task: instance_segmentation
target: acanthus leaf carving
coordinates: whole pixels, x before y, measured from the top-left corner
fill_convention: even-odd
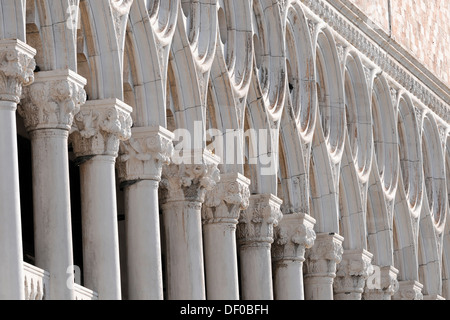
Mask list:
[[[36,64],[34,57],[36,53],[32,48],[19,41],[7,40],[3,40],[0,44],[0,99],[4,101],[11,101],[15,103],[19,103],[22,95],[22,88],[34,82],[34,71]]]
[[[272,257],[274,261],[283,261],[283,259],[305,261],[305,250],[311,248],[314,244],[316,237],[314,229],[315,220],[311,217],[305,214],[286,214],[275,228],[274,232],[275,240],[272,246]]]
[[[342,245],[344,238],[334,233],[321,233],[316,235],[316,238],[314,246],[306,251],[305,258],[305,277],[321,275],[319,276],[336,277],[336,265],[342,261],[343,249]]]
[[[249,188],[250,180],[238,174],[222,174],[219,183],[211,190],[206,192],[206,199],[204,204],[202,213],[203,223],[218,223],[223,222],[237,224],[240,213],[241,210],[245,210],[249,204],[250,192]]]
[[[241,211],[237,232],[237,238],[240,245],[255,245],[273,243],[274,229],[283,218],[280,208],[282,203],[282,200],[270,194],[264,194],[262,195],[254,195],[250,196],[249,207],[245,210]]]
[[[131,138],[131,133],[132,121],[131,116],[132,108],[119,100],[113,99],[108,100],[89,101],[81,107],[81,111],[75,116],[74,123],[74,129],[70,137],[73,144],[75,154],[77,158],[100,155],[118,156],[120,141],[125,141]]]
[[[24,99],[18,110],[19,114],[23,117],[25,126],[28,131],[40,129],[61,129],[69,131],[71,129],[75,115],[80,111],[81,106],[85,104],[86,100],[86,94],[84,87],[86,80],[73,72],[68,70],[56,70],[58,71],[41,72],[36,74],[35,82],[24,89]]]
[[[152,127],[150,128],[132,128],[132,135],[130,139],[122,142],[119,149],[119,155],[117,164],[119,175],[119,179],[124,182],[143,180],[151,180],[160,181],[162,172],[162,166],[170,164],[174,149],[172,141],[173,139],[173,134],[164,128],[158,127]]]
[[[162,177],[160,185],[163,191],[161,195],[162,202],[185,201],[201,203],[205,201],[206,192],[214,189],[216,185],[220,180],[220,172],[218,168],[219,161],[218,157],[205,149],[202,153],[200,162],[195,160],[185,161],[181,161],[181,163],[173,163],[163,166]],[[197,158],[194,151],[193,158]]]

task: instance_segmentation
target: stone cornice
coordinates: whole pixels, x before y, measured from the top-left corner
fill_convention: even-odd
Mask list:
[[[74,115],[80,111],[80,107],[86,102],[86,94],[84,88],[87,80],[70,70],[56,70],[36,73],[34,83],[24,89],[24,99],[18,109],[19,113],[23,118],[26,129],[30,132],[35,130],[44,129],[60,129],[69,131],[72,127]]]
[[[305,260],[305,250],[311,248],[314,244],[316,238],[316,234],[314,230],[314,226],[317,220],[306,214],[302,213],[298,213],[294,214],[285,214],[274,231],[275,235],[275,240],[272,246],[272,257],[273,261],[294,260],[298,260],[302,262]]]
[[[161,181],[162,166],[170,164],[173,153],[173,144],[174,134],[164,128],[159,127],[141,127],[132,129],[132,135],[130,139],[121,143],[119,153],[117,164],[119,178],[122,183],[128,183],[143,180],[150,180]]]
[[[161,185],[161,202],[164,203],[180,201],[184,201],[200,203],[204,202],[206,192],[214,189],[216,185],[220,180],[220,173],[218,166],[220,159],[207,150],[199,151],[185,152],[184,160],[175,164],[173,160],[170,165],[163,165]]]
[[[75,116],[74,126],[74,130],[71,135],[75,156],[79,159],[100,155],[105,155],[117,157],[119,149],[120,141],[128,140],[131,136],[131,131],[132,121],[131,116],[132,108],[121,101],[116,99],[101,100],[89,101],[81,107],[81,111]]]
[[[237,237],[239,245],[248,245],[269,244],[273,243],[273,238],[274,234],[273,230],[283,218],[283,215],[280,208],[282,203],[282,200],[271,194],[263,194],[259,195],[250,195],[249,207],[245,210],[241,211],[239,222],[237,229]]]
[[[412,94],[426,106],[446,122],[450,124],[450,95],[446,86],[423,67],[410,55],[404,50],[400,50],[400,46],[394,44],[391,40],[381,34],[381,31],[377,32],[367,26],[363,29],[360,25],[356,26],[352,21],[358,21],[363,25],[362,19],[356,19],[357,15],[344,5],[342,0],[301,0],[307,9],[307,14],[311,19],[311,15],[315,21],[321,20],[325,22],[341,37],[363,54],[363,55],[405,89]],[[398,62],[402,61],[403,65]]]
[[[19,40],[0,40],[0,100],[5,101],[10,101],[18,104],[22,95],[22,87],[29,85],[34,82],[34,71],[36,64],[34,58],[36,51],[31,47]]]
[[[222,174],[219,182],[214,189],[206,193],[206,199],[203,207],[202,214],[203,223],[206,224],[223,222],[237,224],[241,210],[247,209],[249,205],[250,192],[249,188],[250,184],[250,180],[238,173],[231,173],[227,174]]]

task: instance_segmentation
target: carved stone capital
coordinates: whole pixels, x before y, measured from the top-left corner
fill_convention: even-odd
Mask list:
[[[312,248],[306,250],[305,259],[305,277],[329,277],[334,278],[336,275],[336,266],[342,261],[343,249],[342,245],[344,238],[339,235],[332,233],[321,233],[316,235],[315,243]]]
[[[207,150],[202,151],[194,151],[190,154],[189,161],[183,161],[179,164],[173,163],[169,165],[163,166],[161,185],[161,199],[163,203],[178,201],[185,201],[203,203],[205,199],[206,192],[214,189],[216,185],[220,180],[220,173],[218,166],[220,159]]]
[[[0,101],[10,101],[15,103],[19,103],[22,95],[22,88],[34,82],[34,70],[36,66],[34,58],[36,51],[31,47],[19,40],[0,40]]]
[[[259,195],[251,195],[249,201],[249,207],[245,210],[241,211],[239,222],[237,229],[237,238],[240,245],[257,245],[261,243],[273,243],[274,239],[273,240],[274,233],[273,228],[276,227],[283,217],[281,210],[282,200],[271,194],[263,194]]]
[[[271,249],[273,261],[291,260],[298,260],[302,262],[305,260],[305,250],[312,247],[316,238],[316,234],[314,230],[314,226],[317,220],[306,214],[302,213],[297,213],[295,214],[286,214],[274,230],[275,238]]]
[[[336,277],[334,281],[334,291],[336,295],[342,295],[345,300],[345,295],[357,294],[361,295],[364,291],[366,281],[372,271],[372,263],[373,255],[365,250],[345,250],[343,256],[341,263],[337,267]]]
[[[121,183],[129,183],[142,180],[150,180],[161,181],[162,166],[170,164],[173,153],[173,142],[174,135],[170,131],[158,126],[159,127],[137,128],[132,128],[132,135],[130,139],[121,143],[119,151],[119,155],[117,163],[119,179]]]
[[[364,300],[390,300],[395,293],[398,289],[398,285],[397,276],[399,271],[395,268],[391,266],[380,267],[373,265],[373,273],[369,277],[366,282],[366,286],[365,291],[363,297]]]
[[[202,213],[203,224],[218,223],[228,223],[237,224],[241,210],[245,210],[249,205],[250,192],[249,188],[250,184],[250,180],[238,173],[232,173],[228,174],[222,174],[219,182],[214,189],[207,191]]]
[[[35,79],[34,83],[24,89],[24,99],[18,109],[19,114],[23,117],[25,126],[29,132],[40,129],[60,129],[69,131],[72,127],[74,116],[80,111],[80,107],[86,102],[86,93],[84,89],[87,80],[70,70],[56,70],[54,71],[40,72],[35,74]]]
[[[116,99],[89,101],[81,107],[81,111],[75,116],[74,126],[74,130],[71,136],[75,155],[79,159],[100,155],[105,155],[117,157],[119,149],[120,141],[127,141],[131,136],[131,132],[132,120],[131,116],[132,108],[124,103]]]
[[[399,287],[398,291],[394,294],[393,299],[394,300],[423,300],[423,293],[422,295],[423,286],[422,284],[418,282],[413,280],[414,281],[399,281]]]

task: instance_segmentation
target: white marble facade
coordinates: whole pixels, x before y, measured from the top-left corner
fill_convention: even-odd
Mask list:
[[[449,203],[450,183],[450,93],[448,87],[432,78],[424,67],[411,68],[409,57],[402,56],[385,40],[381,30],[372,30],[364,20],[352,21],[337,0],[1,0],[0,13],[0,299],[67,300],[91,299],[170,300],[349,300],[450,299],[450,234]],[[29,150],[30,176],[23,169],[25,144]],[[31,194],[23,192],[22,185],[30,186]],[[76,254],[82,251],[82,265]]]

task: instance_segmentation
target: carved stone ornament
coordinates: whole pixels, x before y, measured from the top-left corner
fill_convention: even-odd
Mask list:
[[[33,48],[18,40],[0,40],[0,101],[10,101],[18,104],[22,95],[22,87],[29,85],[34,82],[34,70],[36,66],[34,58],[36,52]]]
[[[322,234],[317,234],[314,246],[310,249],[306,251],[305,257],[306,257],[304,270],[305,274],[305,277],[336,277],[336,265],[340,263],[342,259],[343,251],[342,242],[343,244],[343,237],[333,233],[320,233]]]
[[[202,151],[192,151],[190,161],[182,161],[178,164],[172,163],[163,167],[162,178],[160,185],[161,189],[161,199],[163,203],[178,201],[185,201],[203,203],[205,199],[206,192],[214,189],[216,185],[220,180],[220,173],[218,166],[220,159],[207,150]]]
[[[393,298],[395,300],[423,300],[423,296],[422,292],[423,286],[422,284],[416,281],[399,281],[399,288],[397,292],[395,294]]]
[[[75,126],[74,131],[71,136],[71,140],[73,143],[74,152],[77,158],[90,157],[100,155],[118,156],[120,141],[127,141],[131,136],[131,132],[132,120],[131,116],[132,108],[124,103],[116,99],[89,101],[81,107],[81,111],[75,116]]]
[[[341,263],[337,267],[336,277],[334,283],[334,288],[335,294],[357,293],[361,294],[364,292],[365,282],[369,275],[372,269],[372,263],[373,255],[365,250],[345,250],[343,256]]]
[[[119,179],[122,183],[143,180],[150,180],[161,181],[162,166],[170,164],[174,149],[173,142],[174,135],[169,131],[161,127],[151,127],[149,128],[132,128],[132,135],[130,139],[121,143],[119,151],[119,155],[117,163]]]
[[[264,194],[260,195],[250,195],[249,207],[245,210],[241,211],[239,222],[237,229],[237,238],[240,245],[257,245],[263,243],[273,243],[274,239],[273,240],[274,233],[273,228],[277,226],[282,219],[283,215],[280,209],[282,204],[282,200],[271,194]]]
[[[18,108],[19,114],[23,117],[25,126],[28,131],[32,131],[40,129],[61,129],[69,131],[72,127],[74,116],[80,111],[80,107],[86,102],[86,94],[84,87],[86,83],[85,79],[72,71],[68,70],[55,70],[57,71],[40,72],[35,74],[35,82],[24,89],[24,99],[22,103]]]
[[[399,286],[397,278],[398,270],[391,266],[387,266],[383,267],[373,266],[379,270],[379,275],[375,272],[367,278],[365,290],[363,297],[364,300],[390,300],[393,295],[397,292]]]
[[[250,180],[240,174],[234,173],[222,174],[219,182],[214,189],[207,191],[202,213],[203,224],[216,223],[228,223],[237,224],[241,210],[245,210],[249,206],[250,190],[249,191]]]
[[[294,260],[298,260],[302,262],[305,260],[305,250],[311,248],[314,244],[316,238],[316,234],[314,230],[314,226],[316,222],[312,217],[306,214],[300,213],[298,214],[286,214],[274,230],[274,242],[271,249],[273,261],[281,261],[287,259],[291,261]]]

